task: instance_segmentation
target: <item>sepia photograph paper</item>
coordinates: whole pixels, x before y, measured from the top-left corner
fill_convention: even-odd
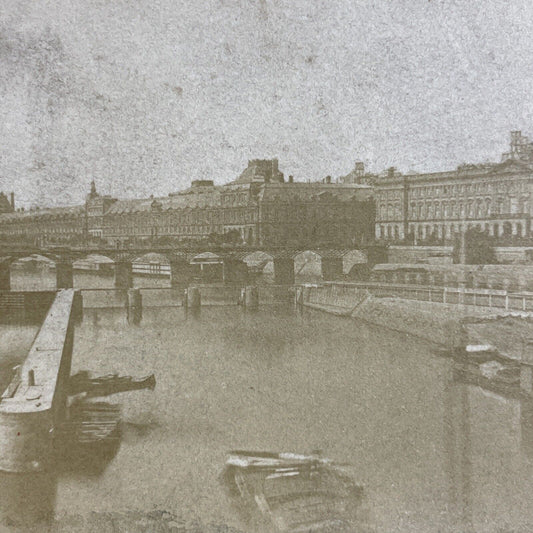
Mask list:
[[[0,533],[532,533],[533,518],[533,3],[517,0],[0,0]]]

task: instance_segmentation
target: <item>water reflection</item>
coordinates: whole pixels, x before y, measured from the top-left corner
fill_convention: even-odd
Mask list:
[[[28,473],[12,473],[0,472],[0,523],[8,527],[14,527],[27,526],[49,522],[53,519],[56,500],[57,486],[57,474],[52,472]]]
[[[142,319],[142,307],[127,307],[127,311],[126,309],[128,323],[129,323],[133,325],[139,325]]]
[[[472,519],[472,479],[470,407],[468,385],[452,381],[446,386],[445,401],[445,425],[443,434],[448,461],[447,467],[449,478],[449,506],[452,524],[459,526],[466,531],[471,531],[473,526]]]
[[[101,476],[117,452],[120,446],[121,435],[118,415],[120,408],[100,401],[90,405],[91,413],[98,412],[98,417],[89,417],[86,412],[80,412],[81,417],[76,418],[76,407],[71,406],[69,419],[55,429],[54,436],[53,456],[49,459],[47,470],[28,473],[0,472],[0,525],[17,528],[50,524],[54,520],[58,485],[59,480],[66,475],[85,479]],[[112,413],[112,420],[107,415],[107,421],[102,417],[102,413]]]
[[[495,531],[508,530],[510,524],[519,524],[529,531],[533,529],[533,523],[529,509],[530,495],[533,489],[531,460],[533,448],[533,399],[526,397],[519,398],[506,397],[486,388],[452,379],[447,389],[446,402],[445,439],[448,462],[450,508],[458,530],[471,531]]]
[[[184,316],[185,320],[198,320],[200,319],[202,314],[201,307],[195,307],[191,308],[185,307],[183,308]]]
[[[523,399],[520,403],[520,416],[521,440],[522,450],[529,459],[533,459],[533,398]]]
[[[75,508],[85,518],[67,531],[85,531],[90,527],[86,517],[108,529],[119,523],[127,531],[146,531],[146,513],[123,514],[125,509],[166,509],[169,513],[166,531],[183,525],[175,516],[183,510],[201,519],[196,531],[210,531],[206,523],[230,524],[245,532],[259,531],[244,525],[223,493],[218,477],[226,450],[237,446],[248,449],[322,449],[335,460],[351,464],[365,490],[377,531],[411,531],[440,532],[533,530],[529,495],[533,492],[533,404],[531,398],[509,397],[453,377],[453,359],[432,356],[427,345],[407,336],[369,326],[353,320],[286,306],[263,306],[254,314],[236,307],[203,307],[199,315],[184,308],[144,308],[142,319],[135,327],[129,326],[123,296],[113,309],[85,309],[82,323],[76,327],[73,372],[87,368],[100,372],[144,375],[155,371],[159,382],[155,393],[136,393],[123,402],[123,426],[119,446],[107,453],[89,454],[80,449],[59,454],[49,506],[61,515]]]

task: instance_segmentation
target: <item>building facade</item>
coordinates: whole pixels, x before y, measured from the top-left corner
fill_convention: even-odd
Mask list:
[[[239,244],[270,246],[353,246],[369,242],[373,239],[374,207],[371,188],[363,185],[322,182],[309,183],[295,182],[290,176],[287,183],[278,168],[278,160],[251,160],[243,173],[234,181],[222,186],[215,186],[212,180],[194,180],[189,188],[164,197],[130,200],[119,200],[98,194],[93,183],[84,205],[66,208],[37,209],[0,214],[0,239],[14,241],[27,240],[32,243],[78,243],[98,241],[114,244],[157,242],[163,244],[184,243],[203,240],[215,243],[228,242]]]
[[[462,165],[451,171],[421,174],[401,174],[393,168],[375,179],[376,220],[375,225],[375,236],[377,240],[390,242],[433,243],[452,242],[464,229],[477,228],[492,237],[518,241],[531,239],[533,232],[531,219],[533,212],[533,144],[519,132],[511,132],[511,151],[502,154],[502,162],[476,165]]]

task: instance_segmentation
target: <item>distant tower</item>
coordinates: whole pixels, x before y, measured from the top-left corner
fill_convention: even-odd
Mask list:
[[[511,131],[510,151],[502,154],[502,162],[511,159],[519,159],[531,163],[533,160],[533,144],[527,136],[523,135],[520,130]]]
[[[5,193],[1,192],[0,195],[0,213],[9,213],[14,211],[14,193],[11,193],[11,196],[12,202],[10,203]]]

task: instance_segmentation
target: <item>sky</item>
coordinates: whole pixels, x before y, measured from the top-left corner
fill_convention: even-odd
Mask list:
[[[250,159],[278,157],[281,171],[301,181],[341,176],[353,169],[356,160],[365,161],[366,168],[377,173],[393,165],[402,172],[447,170],[465,162],[497,161],[508,146],[511,129],[533,135],[533,2],[522,0],[250,0],[0,0],[0,190],[15,192],[18,206],[69,205],[82,202],[93,178],[100,192],[122,198],[161,196],[187,187],[194,179],[213,179],[218,185],[235,179]]]

